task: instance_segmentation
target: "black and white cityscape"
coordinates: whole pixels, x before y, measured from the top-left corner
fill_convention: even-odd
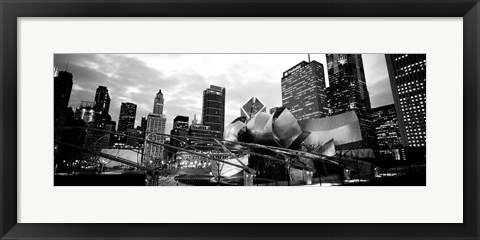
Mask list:
[[[306,54],[54,54],[54,186],[62,186],[426,186],[426,54]]]

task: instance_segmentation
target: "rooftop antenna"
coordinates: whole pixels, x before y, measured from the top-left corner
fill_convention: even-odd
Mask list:
[[[67,59],[67,64],[66,65],[65,72],[67,72],[69,64],[69,59]]]
[[[311,62],[310,59],[310,54],[306,54],[308,55],[308,62],[310,63]]]

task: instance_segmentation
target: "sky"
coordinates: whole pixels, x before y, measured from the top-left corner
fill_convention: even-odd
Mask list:
[[[164,113],[167,118],[166,134],[173,128],[173,119],[178,115],[189,116],[190,123],[196,113],[197,119],[201,119],[201,115],[203,91],[211,85],[226,87],[226,94],[225,123],[228,124],[240,115],[240,107],[254,95],[266,105],[267,110],[282,105],[281,92],[281,79],[283,72],[303,61],[308,61],[308,54],[54,54],[54,65],[61,71],[66,70],[73,74],[73,85],[69,105],[74,109],[80,105],[81,101],[94,101],[95,93],[98,86],[104,86],[108,88],[111,99],[109,114],[118,123],[121,102],[131,102],[137,104],[136,125],[140,125],[141,118],[146,116],[153,111],[153,103],[156,94],[160,88],[164,96]],[[391,90],[384,55],[380,54],[362,54],[367,85],[371,100],[372,108],[393,103]],[[325,69],[326,83],[328,87],[328,75],[326,66],[326,58],[324,54],[310,54],[310,58],[323,64]]]

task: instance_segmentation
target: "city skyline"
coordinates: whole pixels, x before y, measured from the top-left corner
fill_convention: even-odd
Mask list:
[[[268,109],[282,105],[281,90],[281,79],[284,71],[301,62],[309,60],[307,54],[132,54],[55,54],[55,65],[61,70],[65,70],[68,61],[68,71],[73,73],[73,86],[69,106],[75,108],[83,101],[93,101],[98,86],[107,86],[111,98],[110,113],[112,120],[118,122],[121,102],[130,102],[138,105],[135,121],[135,126],[140,125],[141,118],[146,116],[153,111],[152,99],[158,91],[162,90],[165,100],[164,110],[167,120],[165,132],[170,132],[173,126],[173,119],[178,115],[188,116],[192,120],[195,113],[201,120],[202,104],[202,91],[212,85],[225,87],[227,91],[226,95],[225,126],[239,116],[238,109],[249,99],[254,96],[262,99]],[[366,80],[373,108],[393,103],[384,54],[362,54],[364,61]],[[310,59],[322,63],[326,69],[326,59],[324,54],[311,54]],[[325,71],[326,84],[329,85],[327,71]]]

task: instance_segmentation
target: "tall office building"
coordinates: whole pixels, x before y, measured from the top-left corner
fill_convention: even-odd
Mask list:
[[[63,129],[61,129],[65,124],[69,113],[68,109],[68,105],[70,98],[72,88],[73,84],[73,76],[71,73],[64,71],[55,71],[54,76],[54,140],[60,141],[62,133],[63,133]]]
[[[140,130],[142,131],[146,131],[147,122],[147,118],[146,117],[142,117],[141,119],[141,123]]]
[[[365,148],[373,148],[377,146],[374,125],[372,119],[371,103],[366,83],[362,57],[360,54],[326,54],[329,82],[329,91],[328,91],[331,115],[343,113],[354,109],[359,119],[363,140],[360,147]]]
[[[110,102],[111,100],[108,91],[107,87],[103,86],[99,86],[96,91],[96,93],[94,101],[94,108],[99,112],[102,114],[108,114],[109,112]]]
[[[164,147],[161,145],[149,143],[148,141],[151,141],[164,144],[166,139],[164,135],[158,135],[161,134],[165,134],[166,122],[166,118],[163,114],[164,101],[162,92],[159,90],[154,99],[153,112],[147,116],[146,132],[145,136],[144,151],[144,163],[148,165],[154,165],[158,166],[161,162],[164,155]]]
[[[282,105],[288,109],[299,120],[309,119],[327,116],[328,112],[327,103],[327,99],[325,91],[325,81],[324,68],[321,63],[314,61],[309,62],[303,61],[284,72],[281,80],[282,90]]]
[[[214,138],[222,139],[223,137],[224,126],[225,112],[225,98],[226,92],[225,88],[212,85],[203,92],[202,124],[210,127]]]
[[[67,109],[70,98],[71,93],[73,84],[73,76],[71,73],[64,71],[60,71],[54,78],[54,124],[56,127],[61,125],[64,119],[64,115],[65,109]]]
[[[256,97],[252,97],[246,102],[244,104],[240,109],[240,116],[246,116],[250,119],[254,117],[260,112],[266,112],[266,108],[262,101]]]
[[[153,113],[156,114],[163,114],[164,101],[163,94],[160,89],[159,91],[156,95],[154,100]]]
[[[128,129],[134,129],[135,120],[137,105],[132,103],[121,103],[121,107],[120,112],[118,124],[118,132],[127,132]]]
[[[152,141],[158,143],[165,143],[165,135],[154,134],[157,133],[164,134],[165,132],[166,119],[163,115],[157,114],[149,114],[147,117],[146,139],[144,144],[145,148],[144,155],[144,162],[148,165],[156,165],[160,164],[161,159],[163,156],[163,151],[164,147],[160,145],[151,143],[147,141]]]
[[[189,128],[189,117],[187,116],[183,116],[179,115],[174,118],[173,127],[170,134],[172,135],[170,139],[170,145],[183,148],[187,146],[188,144],[188,140],[186,137],[188,136]],[[177,150],[173,149],[172,152],[177,152]],[[176,136],[180,136],[178,138],[174,137]]]
[[[397,117],[394,104],[390,104],[372,109],[373,121],[375,126],[375,130],[377,138],[378,147],[381,149],[391,149],[401,147],[402,143]]]
[[[402,143],[404,147],[426,147],[426,54],[385,54],[388,69],[395,107],[397,114],[400,131],[402,138]]]

